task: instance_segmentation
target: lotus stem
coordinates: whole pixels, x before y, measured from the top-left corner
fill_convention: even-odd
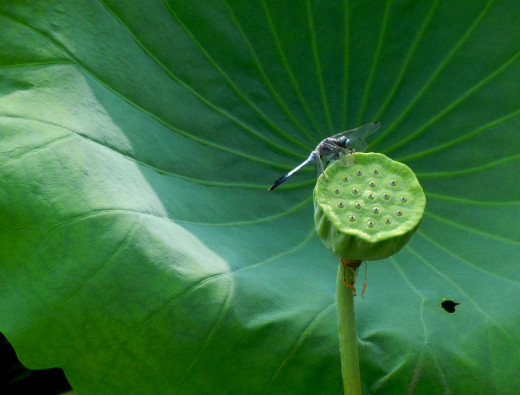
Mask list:
[[[341,367],[344,391],[344,395],[361,395],[362,391],[358,351],[358,344],[356,330],[354,304],[354,297],[356,292],[355,283],[357,269],[362,261],[358,260],[349,260],[341,259],[338,268],[336,288],[338,316]]]

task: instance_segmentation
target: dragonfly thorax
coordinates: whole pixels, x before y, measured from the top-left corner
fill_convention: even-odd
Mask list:
[[[317,146],[316,151],[319,152],[320,156],[325,155],[331,154],[336,152],[343,147],[339,144],[337,139],[330,137],[321,141],[321,143]]]

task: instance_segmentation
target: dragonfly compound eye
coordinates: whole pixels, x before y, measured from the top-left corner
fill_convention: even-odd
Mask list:
[[[376,260],[383,259],[399,251],[408,241],[419,225],[425,208],[426,200],[423,190],[413,172],[407,166],[378,153],[354,153],[355,166],[348,165],[344,157],[333,163],[325,170],[325,177],[321,176],[314,191],[315,227],[318,234],[324,243],[337,257],[352,260]],[[349,179],[349,188],[342,188],[345,179]]]
[[[341,137],[337,140],[337,144],[341,147],[347,147],[350,140],[350,139],[345,137]]]

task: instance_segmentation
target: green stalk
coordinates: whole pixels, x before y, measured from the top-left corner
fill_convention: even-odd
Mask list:
[[[355,272],[361,261],[354,261],[340,260],[337,275],[337,282],[336,287],[338,315],[340,350],[342,375],[344,391],[344,395],[362,395],[362,390],[359,364],[358,349],[358,345],[356,333],[354,306],[354,296],[355,288],[350,288],[344,283],[355,284]]]

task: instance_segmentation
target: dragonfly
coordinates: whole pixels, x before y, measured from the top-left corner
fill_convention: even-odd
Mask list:
[[[309,163],[314,162],[319,166],[320,174],[324,173],[324,169],[331,162],[346,154],[351,154],[355,152],[362,152],[367,148],[368,144],[365,138],[378,130],[381,126],[381,122],[373,122],[351,130],[341,132],[326,138],[319,143],[306,160],[290,171],[275,181],[268,191],[272,191],[294,174]],[[324,167],[322,160],[328,158]]]

